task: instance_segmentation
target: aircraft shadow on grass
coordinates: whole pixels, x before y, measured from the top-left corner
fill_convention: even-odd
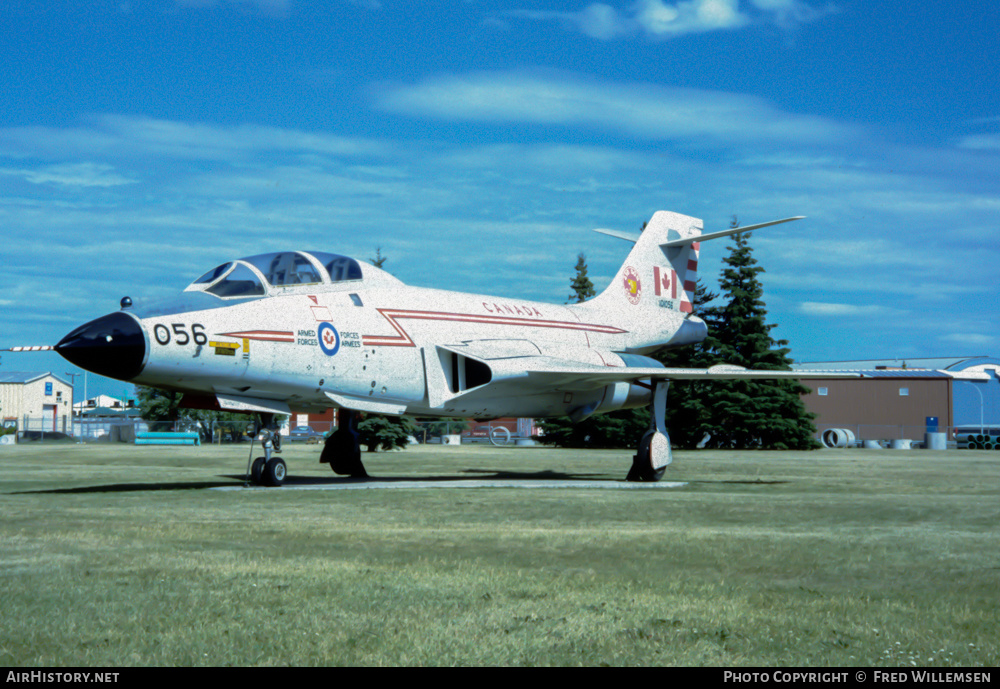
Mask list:
[[[12,495],[63,494],[78,494],[101,493],[159,491],[204,489],[217,487],[230,486],[232,482],[194,481],[185,482],[145,483],[140,482],[120,483],[102,485],[67,488],[16,491],[7,494]]]
[[[571,473],[548,470],[525,472],[487,469],[468,469],[458,475],[426,476],[417,477],[405,476],[371,477],[366,478],[289,476],[283,484],[288,487],[303,486],[332,486],[365,483],[381,484],[403,483],[425,483],[429,486],[443,482],[494,480],[571,481],[620,482],[598,473]],[[16,491],[7,494],[16,495],[47,494],[82,494],[132,492],[149,492],[187,490],[198,490],[223,487],[230,488],[248,484],[246,474],[229,474],[218,477],[228,479],[224,481],[142,482],[133,482],[66,488]]]
[[[568,481],[587,481],[595,484],[618,483],[619,479],[611,479],[599,474],[572,474],[552,471],[518,472],[495,470],[468,470],[476,476],[405,477],[334,478],[304,477],[289,478],[284,485],[289,487],[302,486],[333,486],[355,484],[391,484],[395,483],[424,484],[430,487],[437,483],[486,480],[539,481],[563,482]],[[15,491],[7,495],[84,494],[202,490],[216,488],[251,487],[244,475],[226,475],[227,481],[198,481],[154,483],[120,483],[92,486],[35,490]],[[695,480],[687,479],[686,484],[732,485],[774,485],[787,484],[787,480]]]

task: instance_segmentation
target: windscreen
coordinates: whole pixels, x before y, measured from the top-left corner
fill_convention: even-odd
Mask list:
[[[205,291],[220,297],[239,297],[261,296],[265,294],[266,290],[258,277],[251,269],[244,265],[237,264],[235,268],[223,279]]]

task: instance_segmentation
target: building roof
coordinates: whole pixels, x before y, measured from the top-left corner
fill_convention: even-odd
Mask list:
[[[948,370],[962,370],[971,366],[993,363],[1000,363],[1000,360],[985,356],[968,356],[964,357],[895,358],[891,359],[816,362],[808,362],[796,363],[792,365],[792,370],[853,370],[868,371],[883,368],[899,369],[904,367],[908,370],[913,369]]]
[[[903,369],[887,370],[873,369],[869,370],[861,369],[853,369],[850,373],[858,373],[862,376],[856,380],[888,379],[907,380],[950,379],[961,378],[978,379],[986,377],[980,374],[965,376],[959,373],[940,370],[916,369]],[[836,380],[838,373],[843,373],[848,369],[822,369],[809,371],[820,376],[825,372],[830,373],[830,380]],[[808,380],[817,381],[823,381],[823,377],[816,377]]]
[[[49,372],[28,372],[6,371],[0,373],[0,384],[26,384],[40,379],[49,376],[53,377],[60,382],[68,386],[72,387],[72,385],[61,377]]]
[[[887,378],[910,379],[918,378],[923,379],[950,379],[954,377],[941,370],[914,369],[896,370],[881,370],[877,369],[864,371],[865,377],[874,378]]]
[[[114,396],[102,394],[74,403],[74,410],[78,411],[82,409],[93,409],[97,407],[120,408],[131,408],[134,404],[135,400],[131,398],[124,400]]]
[[[863,373],[864,377],[914,379],[943,378],[951,377],[955,379],[969,381],[987,381],[1000,377],[1000,359],[984,356],[975,357],[940,357],[917,359],[870,360],[796,363],[791,366],[792,370],[819,372],[824,371],[847,371]]]

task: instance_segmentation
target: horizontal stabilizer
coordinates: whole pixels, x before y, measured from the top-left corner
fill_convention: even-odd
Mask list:
[[[700,242],[732,235],[737,233],[748,232],[765,227],[788,222],[804,218],[806,216],[797,216],[789,218],[763,223],[742,227],[734,228],[706,234],[697,235],[668,241],[659,245],[664,248],[677,247],[687,245],[693,242]]]
[[[599,228],[595,228],[594,231],[600,233],[635,243],[639,240],[639,234],[609,229]]]

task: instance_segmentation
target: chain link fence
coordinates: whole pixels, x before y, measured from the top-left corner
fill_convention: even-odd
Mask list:
[[[203,425],[200,421],[183,419],[173,422],[148,422],[138,419],[94,418],[61,418],[56,422],[48,417],[22,417],[14,428],[8,428],[6,432],[20,442],[135,442],[137,435],[152,432],[198,432],[203,443],[236,442],[250,441],[246,428],[253,423],[251,416],[241,423]],[[456,419],[414,421],[413,441],[420,444],[490,444],[499,446],[531,443],[538,430],[531,419],[504,419],[488,422]],[[337,427],[333,421],[310,421],[306,424],[282,428],[282,439],[286,442],[322,443]]]
[[[14,428],[9,421],[0,436],[3,443],[20,442],[135,442],[137,435],[149,432],[198,432],[205,443],[248,442],[247,427],[252,419],[240,424],[215,424],[206,428],[201,422],[184,419],[174,422],[147,422],[140,419],[80,418],[23,417]],[[1000,450],[1000,424],[965,425],[949,427],[942,426],[933,431],[924,425],[847,425],[826,424],[817,427],[818,438],[826,447],[907,448],[934,447],[933,440],[943,441],[948,449]],[[483,444],[504,445],[529,444],[538,431],[531,419],[505,419],[489,422],[453,419],[415,421],[413,439],[418,444]],[[283,441],[290,442],[322,443],[337,428],[334,422],[311,421],[306,425],[283,428]]]

